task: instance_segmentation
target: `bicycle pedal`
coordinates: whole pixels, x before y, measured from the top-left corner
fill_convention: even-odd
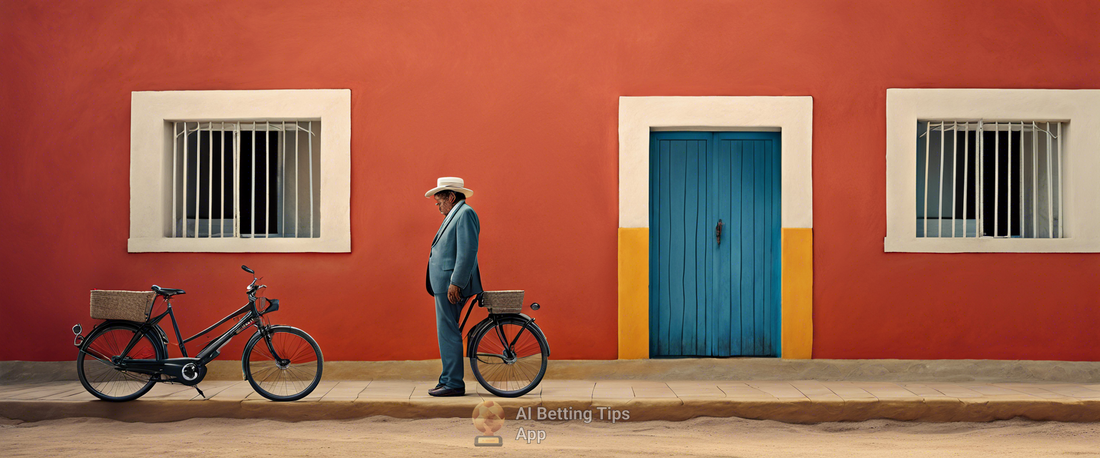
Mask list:
[[[199,389],[196,385],[195,387],[196,391],[202,396],[204,400],[207,399],[201,389]]]

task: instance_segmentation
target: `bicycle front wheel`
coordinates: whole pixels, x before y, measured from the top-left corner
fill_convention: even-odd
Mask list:
[[[257,332],[246,345],[242,360],[245,377],[257,393],[273,401],[291,401],[301,399],[313,391],[321,379],[323,368],[323,358],[320,348],[314,339],[302,330],[287,326],[276,326],[268,329],[269,339]]]
[[[540,329],[532,323],[518,316],[498,316],[496,323],[486,326],[469,344],[475,349],[470,359],[472,371],[481,385],[494,395],[504,397],[518,397],[527,393],[539,384],[546,372],[549,350],[546,340]]]
[[[98,398],[108,401],[128,401],[138,398],[150,390],[155,383],[150,375],[122,370],[116,363],[121,359],[166,359],[166,350],[149,334],[140,332],[140,328],[135,324],[119,322],[103,326],[92,333],[80,347],[77,362],[77,372],[79,380],[86,390]],[[136,335],[138,340],[124,357],[123,352]]]

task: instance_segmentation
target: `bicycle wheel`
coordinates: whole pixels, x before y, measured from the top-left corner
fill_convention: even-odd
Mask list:
[[[470,358],[471,368],[479,383],[494,395],[504,397],[516,397],[524,395],[538,385],[546,372],[549,350],[545,337],[537,326],[518,316],[497,317],[498,322],[485,327],[470,343],[475,350]]]
[[[91,334],[79,348],[77,363],[78,378],[85,389],[95,396],[103,400],[116,402],[133,400],[148,392],[155,383],[150,375],[121,370],[114,362],[141,328],[136,325],[128,323],[113,323],[100,328]],[[145,333],[140,335],[138,341],[126,356],[129,359],[166,359],[166,351],[152,335]]]
[[[313,338],[303,331],[289,326],[276,326],[269,329],[271,345],[275,352],[274,356],[264,337],[257,332],[246,345],[242,361],[245,377],[257,393],[273,401],[291,401],[301,399],[313,391],[321,379],[323,367],[323,357],[319,347]]]

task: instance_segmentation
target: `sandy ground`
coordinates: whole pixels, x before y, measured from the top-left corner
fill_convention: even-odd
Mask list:
[[[885,421],[799,425],[732,418],[701,418],[680,422],[558,422],[508,421],[497,434],[504,438],[504,447],[474,448],[473,441],[476,431],[468,419],[399,420],[383,416],[350,421],[322,421],[291,423],[263,420],[197,419],[168,423],[126,423],[109,420],[80,418],[29,423],[0,419],[0,454],[7,457],[42,456],[146,456],[151,454],[175,456],[234,457],[308,456],[313,457],[374,456],[581,456],[724,456],[747,457],[770,456],[842,457],[1003,457],[1100,456],[1100,424],[1041,422],[1018,420],[984,423],[920,423]],[[515,437],[521,427],[536,431],[530,444]],[[542,443],[537,443],[537,430],[546,431]]]

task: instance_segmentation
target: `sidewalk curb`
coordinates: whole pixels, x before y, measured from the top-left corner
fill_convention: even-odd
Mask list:
[[[777,401],[660,398],[644,399],[512,399],[492,398],[505,408],[506,418],[514,418],[519,407],[598,411],[600,407],[630,411],[628,421],[668,420],[680,421],[702,416],[717,417],[734,417],[805,424],[841,421],[862,421],[876,419],[935,422],[984,422],[1017,418],[1047,421],[1080,422],[1100,422],[1100,400],[1021,400],[1013,399],[972,401],[953,399],[925,399],[921,401],[868,400],[824,401],[807,400]],[[377,416],[411,419],[438,418],[469,418],[473,409],[483,398],[472,395],[459,398],[381,399],[346,401],[302,401],[279,403],[262,400],[139,400],[126,403],[111,403],[100,401],[0,401],[0,417],[31,422],[76,417],[104,418],[128,422],[168,422],[196,418],[266,419],[284,421],[341,420]]]

